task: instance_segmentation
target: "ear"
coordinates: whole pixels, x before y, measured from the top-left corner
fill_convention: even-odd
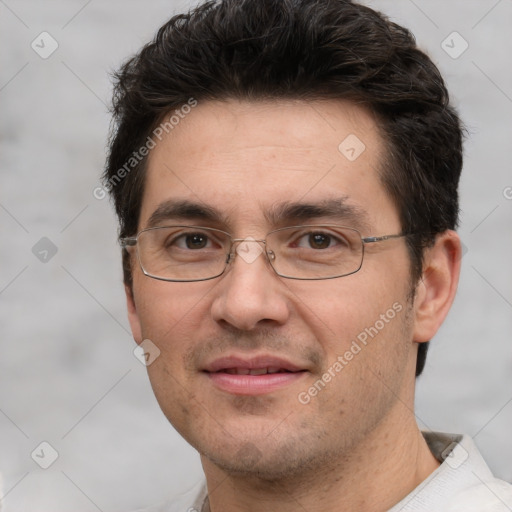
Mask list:
[[[462,253],[460,239],[457,233],[451,230],[447,230],[436,237],[434,246],[426,250],[424,257],[424,263],[422,276],[417,285],[414,304],[415,316],[413,336],[413,342],[426,342],[432,339],[444,320],[453,302],[456,292],[459,278]]]
[[[137,344],[139,344],[143,341],[140,322],[136,307],[132,288],[125,284],[125,291],[127,304],[128,316],[129,321],[133,337]]]

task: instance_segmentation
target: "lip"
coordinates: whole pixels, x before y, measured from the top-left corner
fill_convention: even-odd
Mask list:
[[[269,393],[286,387],[302,378],[307,373],[307,369],[280,357],[268,355],[260,355],[252,357],[228,356],[219,358],[206,365],[203,371],[209,379],[211,383],[221,390],[230,393],[240,395],[256,395]],[[237,369],[246,370],[253,370],[262,368],[278,368],[283,371],[258,375],[249,375],[227,373],[223,370]]]
[[[305,368],[279,357],[268,355],[258,355],[250,357],[236,356],[226,356],[216,359],[205,366],[204,371],[211,372],[217,372],[228,368],[252,369],[272,367],[280,368],[291,372],[295,372],[305,370]]]

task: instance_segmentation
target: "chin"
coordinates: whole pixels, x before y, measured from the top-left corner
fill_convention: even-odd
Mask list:
[[[263,482],[278,482],[282,483],[287,480],[297,481],[302,476],[308,475],[322,467],[332,458],[332,450],[328,447],[323,451],[304,440],[300,441],[289,437],[285,440],[270,442],[268,438],[261,442],[253,441],[242,442],[228,446],[224,445],[218,449],[207,448],[199,451],[203,457],[229,475],[246,479],[252,479]]]

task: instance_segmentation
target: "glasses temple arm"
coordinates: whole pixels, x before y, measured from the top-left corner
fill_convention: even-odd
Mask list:
[[[398,234],[388,235],[369,237],[362,238],[362,242],[365,243],[372,243],[376,242],[385,241],[389,239],[400,238],[409,236],[409,234],[405,233],[403,234]]]
[[[128,237],[126,238],[121,238],[119,241],[120,244],[123,249],[125,249],[130,246],[135,246],[137,243],[137,238],[133,237]]]

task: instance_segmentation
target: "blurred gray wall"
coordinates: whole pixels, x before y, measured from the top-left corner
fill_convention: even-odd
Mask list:
[[[191,5],[186,1],[84,0],[0,0],[0,342],[0,467],[6,511],[122,511],[156,502],[190,486],[202,476],[198,456],[172,429],[161,413],[151,391],[143,365],[133,356],[134,345],[126,318],[114,217],[108,199],[98,199],[93,195],[103,166],[109,121],[107,110],[111,89],[108,73],[150,38],[165,19]],[[512,0],[375,0],[367,3],[408,27],[440,67],[469,131],[461,189],[462,211],[460,233],[466,247],[459,293],[451,314],[433,342],[424,375],[418,383],[417,416],[421,428],[472,434],[495,473],[512,482],[512,270],[511,212],[512,208],[511,138],[512,92],[511,50]],[[48,469],[40,468],[58,456]]]

